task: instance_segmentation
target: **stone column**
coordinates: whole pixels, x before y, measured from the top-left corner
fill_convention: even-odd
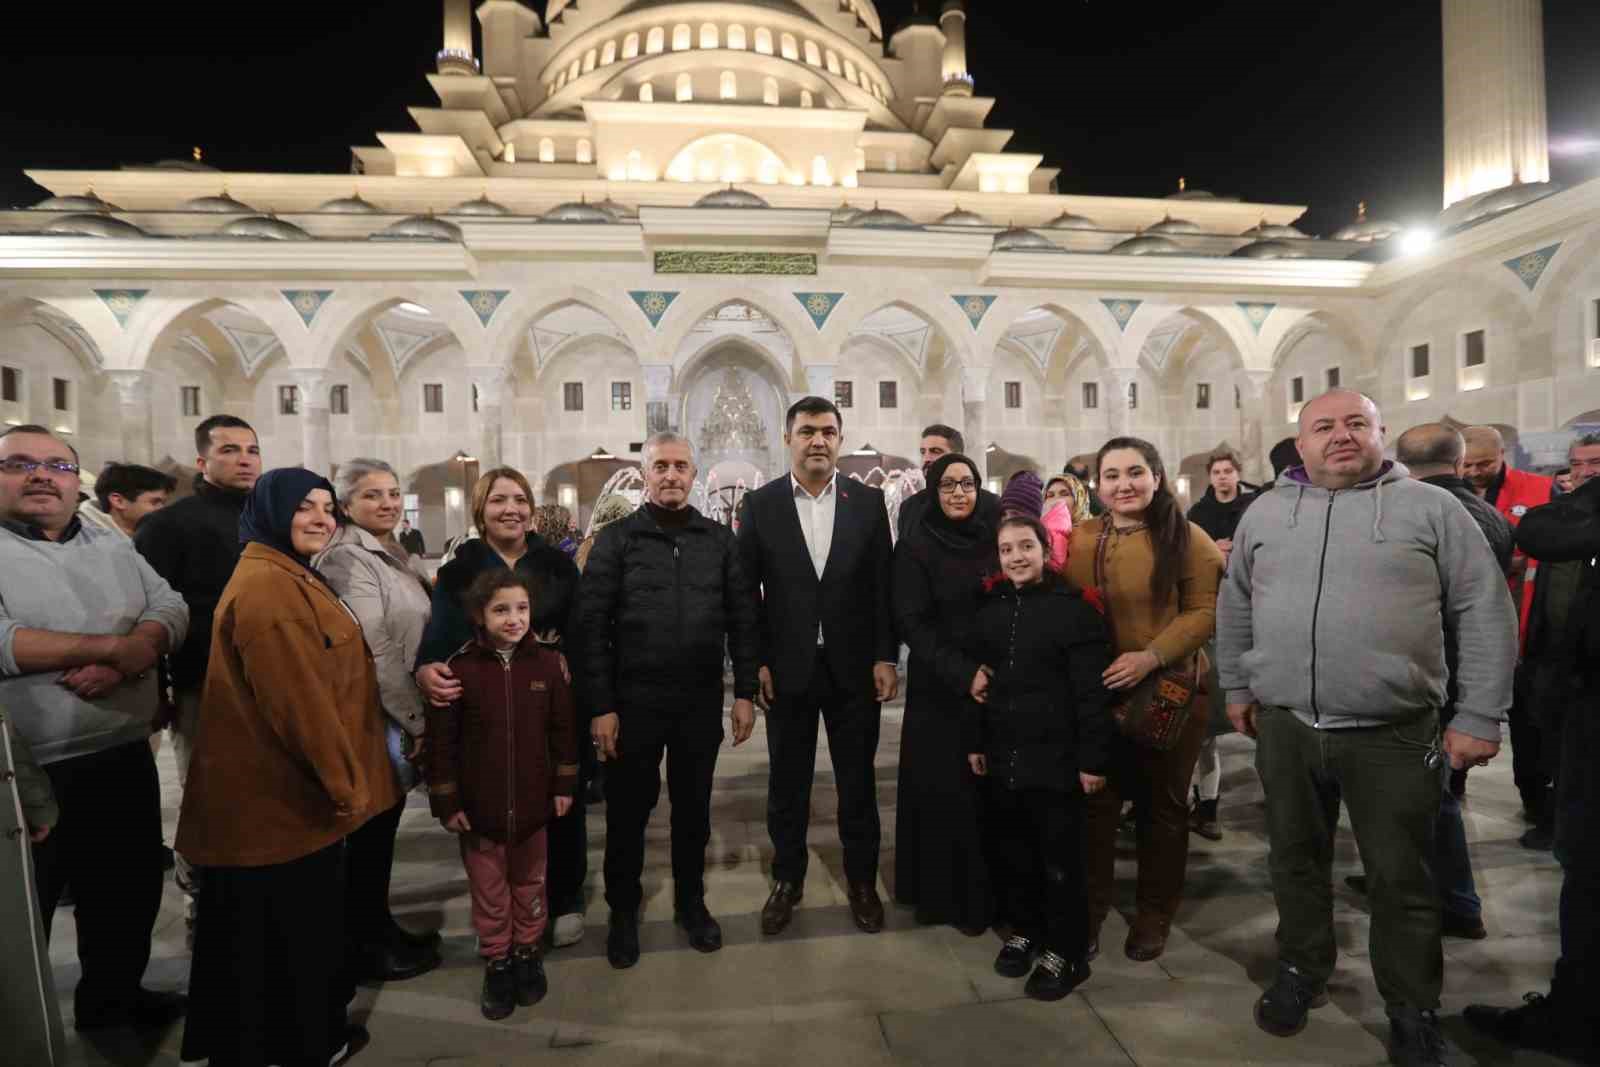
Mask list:
[[[331,475],[332,461],[330,450],[331,416],[328,394],[324,384],[326,376],[323,368],[294,368],[293,373],[299,391],[302,438],[302,467],[325,476]]]
[[[497,366],[468,366],[468,375],[477,397],[477,415],[480,425],[480,437],[476,450],[480,470],[486,470],[503,465],[505,456],[504,437],[505,405],[511,382],[508,368]]]
[[[987,447],[989,443],[986,421],[986,395],[989,372],[988,367],[962,370],[963,432],[966,446],[966,454],[983,468],[979,473],[981,478],[985,477],[988,461]]]
[[[147,371],[131,369],[106,371],[117,391],[119,402],[119,414],[123,438],[123,453],[121,457],[126,462],[149,465],[154,462],[153,422],[151,409],[150,376]]]
[[[672,364],[644,364],[641,368],[645,394],[645,428],[647,436],[674,429],[677,412],[671,388],[673,377]]]
[[[1247,479],[1263,483],[1272,476],[1268,453],[1274,442],[1264,441],[1264,428],[1268,420],[1267,406],[1270,402],[1266,387],[1272,376],[1272,370],[1247,369],[1238,371],[1233,382],[1239,390],[1240,439],[1239,448],[1245,467],[1244,473]]]
[[[1136,368],[1112,367],[1106,371],[1106,381],[1112,395],[1106,399],[1107,410],[1110,414],[1113,436],[1133,436],[1133,410],[1129,405],[1128,389],[1137,379],[1137,372]]]

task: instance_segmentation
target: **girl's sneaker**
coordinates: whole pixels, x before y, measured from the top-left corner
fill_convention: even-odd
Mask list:
[[[480,1005],[484,1017],[491,1020],[499,1020],[508,1017],[515,1008],[517,997],[517,984],[511,957],[507,956],[487,961]]]
[[[1090,966],[1084,961],[1070,963],[1055,952],[1045,951],[1040,956],[1036,965],[1025,986],[1025,993],[1032,998],[1047,1001],[1056,1001],[1065,997],[1090,976]]]
[[[548,994],[548,982],[540,953],[533,945],[522,945],[515,949],[512,958],[512,967],[515,979],[515,995],[517,1003],[525,1007],[537,1004]]]
[[[1014,935],[1005,942],[994,963],[994,969],[999,975],[1010,978],[1021,978],[1027,976],[1038,951],[1036,944],[1030,939],[1021,935]]]

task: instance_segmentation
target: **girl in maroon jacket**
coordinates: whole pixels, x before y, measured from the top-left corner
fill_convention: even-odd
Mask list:
[[[545,996],[548,986],[538,948],[546,925],[546,823],[570,809],[577,778],[577,741],[571,689],[559,654],[530,637],[533,595],[523,575],[505,568],[481,574],[465,594],[465,607],[477,630],[477,639],[462,647],[447,663],[462,685],[462,696],[448,708],[428,710],[429,787],[432,810],[448,830],[458,834],[471,891],[473,920],[486,970],[480,1008],[488,1019],[506,1018],[517,1003],[530,1007]]]

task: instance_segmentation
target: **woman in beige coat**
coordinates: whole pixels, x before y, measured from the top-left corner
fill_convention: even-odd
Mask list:
[[[428,972],[440,963],[437,934],[416,935],[399,926],[390,913],[388,899],[396,836],[405,805],[404,795],[418,780],[409,757],[419,756],[425,724],[423,700],[412,679],[411,668],[429,618],[431,587],[422,565],[401,546],[395,532],[403,515],[403,497],[396,471],[383,461],[356,458],[341,465],[335,489],[345,522],[313,562],[358,621],[374,661],[388,749],[403,799],[352,834],[347,844],[346,933],[349,966],[357,977],[377,981],[402,981]]]

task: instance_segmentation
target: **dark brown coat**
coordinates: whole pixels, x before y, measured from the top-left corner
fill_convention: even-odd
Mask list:
[[[402,799],[386,751],[373,662],[355,618],[327,586],[297,561],[267,546],[248,544],[217,606],[199,727],[182,806],[175,847],[195,865],[251,867],[278,864],[311,855],[345,836]]]

